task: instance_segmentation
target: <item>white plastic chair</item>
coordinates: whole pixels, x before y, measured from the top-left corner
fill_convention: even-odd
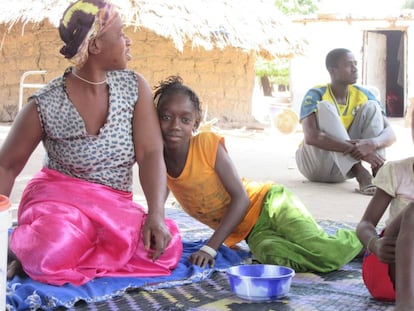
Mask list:
[[[27,77],[31,75],[40,74],[45,74],[48,72],[45,70],[36,70],[34,71],[28,71],[24,72],[20,78],[19,98],[18,109],[18,111],[20,111],[22,107],[23,103],[23,98],[24,88],[40,88],[46,85],[44,84],[26,83],[24,82],[26,78]]]

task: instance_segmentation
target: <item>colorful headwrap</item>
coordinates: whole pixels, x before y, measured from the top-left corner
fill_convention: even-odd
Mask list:
[[[88,57],[88,46],[90,41],[106,31],[113,21],[117,13],[114,6],[105,0],[79,0],[69,6],[64,13],[59,26],[59,34],[65,45],[61,48],[60,53],[70,60],[79,68],[85,63]]]

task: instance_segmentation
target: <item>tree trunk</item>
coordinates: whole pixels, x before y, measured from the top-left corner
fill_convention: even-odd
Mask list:
[[[265,96],[272,96],[272,87],[269,80],[267,76],[263,76],[259,79],[261,79],[261,83],[263,90],[264,97]]]

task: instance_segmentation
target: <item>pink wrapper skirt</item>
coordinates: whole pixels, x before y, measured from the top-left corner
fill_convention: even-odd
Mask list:
[[[18,226],[11,235],[10,247],[21,262],[26,273],[34,280],[55,285],[69,283],[81,285],[97,277],[108,276],[127,276],[144,277],[168,275],[177,265],[182,254],[182,243],[178,227],[171,219],[165,219],[166,224],[172,235],[172,239],[164,253],[157,261],[153,262],[143,244],[142,230],[146,217],[143,207],[132,201],[132,193],[115,190],[109,187],[75,178],[69,177],[54,170],[43,168],[28,184],[21,199],[18,215]]]

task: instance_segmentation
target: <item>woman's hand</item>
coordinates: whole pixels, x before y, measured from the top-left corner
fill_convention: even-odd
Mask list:
[[[172,238],[171,234],[163,219],[155,216],[148,215],[144,225],[143,232],[144,243],[145,247],[149,252],[148,256],[154,261],[155,261],[163,254],[165,250]]]

